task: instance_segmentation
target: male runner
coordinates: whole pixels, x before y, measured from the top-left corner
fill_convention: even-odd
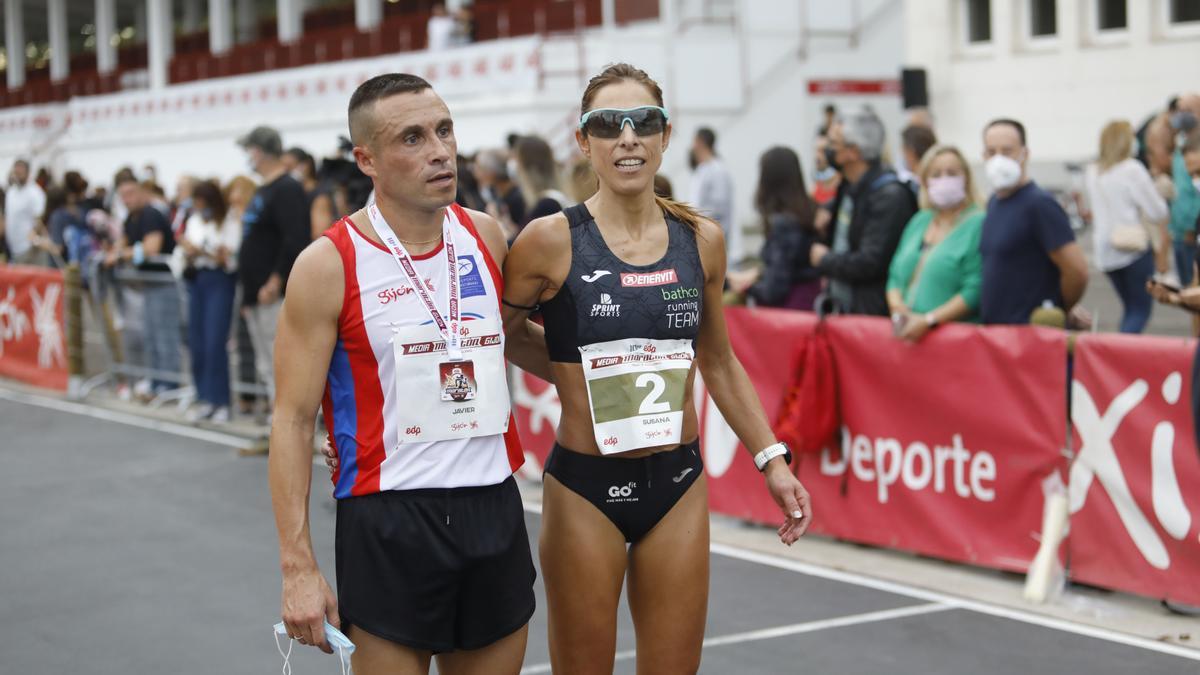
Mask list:
[[[511,476],[524,460],[509,409],[504,360],[506,352],[519,366],[549,379],[549,365],[540,336],[505,343],[499,318],[505,238],[498,224],[488,215],[456,207],[456,144],[450,111],[425,80],[411,75],[390,74],[366,80],[350,98],[349,125],[358,167],[373,180],[376,201],[334,225],[298,257],[289,281],[276,344],[277,399],[271,436],[270,481],[280,543],[283,578],[282,615],[289,637],[329,652],[322,621],[341,628],[356,645],[352,666],[359,675],[428,672],[431,656],[437,653],[439,673],[518,673],[524,654],[528,621],[534,610],[534,573],[519,495]],[[320,403],[340,464],[333,478],[337,509],[337,600],[317,567],[309,534],[308,511],[314,421]]]

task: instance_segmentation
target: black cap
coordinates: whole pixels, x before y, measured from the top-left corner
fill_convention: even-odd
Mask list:
[[[279,134],[275,129],[265,126],[260,126],[255,128],[249,133],[237,140],[238,144],[244,148],[255,147],[270,155],[278,157],[283,154],[282,142]]]

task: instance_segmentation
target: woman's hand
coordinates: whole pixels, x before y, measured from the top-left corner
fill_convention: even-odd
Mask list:
[[[759,269],[751,269],[742,271],[732,270],[726,273],[726,279],[731,289],[739,294],[745,294],[750,287],[756,283],[760,275]]]
[[[185,256],[188,260],[192,260],[200,254],[200,249],[186,239],[180,239],[178,243],[183,250]]]
[[[810,497],[806,490],[790,469],[782,457],[776,457],[769,462],[764,471],[768,490],[772,498],[781,509],[785,517],[785,521],[778,530],[780,541],[789,546],[793,544],[805,533],[812,521],[812,510]]]
[[[908,314],[906,319],[897,336],[898,338],[910,343],[916,343],[922,339],[932,328],[923,314]]]
[[[336,452],[333,448],[331,441],[327,435],[320,451],[324,457],[326,466],[331,474],[338,469],[338,457]]]

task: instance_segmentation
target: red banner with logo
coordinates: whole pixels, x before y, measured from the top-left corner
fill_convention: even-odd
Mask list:
[[[1000,569],[1025,570],[1036,553],[1044,503],[1044,486],[1056,485],[1066,440],[1066,337],[1062,332],[1022,327],[979,327],[956,324],[942,326],[915,345],[896,340],[887,319],[847,318],[830,321],[829,330],[837,371],[844,436],[840,452],[827,451],[802,465],[800,475],[820,510],[813,529],[837,537]]]
[[[1192,371],[1196,342],[1188,339],[1111,335],[1082,335],[1076,344],[1072,404],[1075,455],[1069,481],[1071,528],[1068,542],[1073,580],[1200,606],[1200,455],[1196,446],[1191,407]]]
[[[1036,552],[1043,508],[1043,483],[1050,485],[1064,466],[1062,450],[1066,440],[1066,337],[1060,332],[1026,328],[944,326],[915,346],[896,340],[886,319],[844,317],[828,321],[839,388],[838,396],[844,424],[842,450],[805,457],[798,472],[814,498],[816,517],[812,530],[831,536],[996,568],[1024,570]],[[813,314],[781,310],[728,308],[726,315],[731,342],[768,415],[773,420],[785,395],[795,345],[817,325]],[[772,525],[781,520],[779,510],[767,494],[761,476],[714,404],[701,377],[697,377],[695,394],[713,511]],[[518,372],[512,395],[525,447],[541,462],[553,441],[559,411],[554,390],[532,377]]]
[[[66,349],[63,327],[63,276],[61,271],[23,266],[0,266],[0,377],[12,378],[37,386],[66,391],[68,378]]]

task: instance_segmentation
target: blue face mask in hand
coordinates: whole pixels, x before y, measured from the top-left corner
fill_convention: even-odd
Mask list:
[[[343,675],[350,673],[349,658],[355,650],[355,645],[339,630],[326,621],[324,625],[325,638],[331,647],[337,652]],[[291,669],[289,661],[293,645],[293,641],[289,638],[287,651],[285,653],[279,641],[280,636],[289,637],[284,623],[280,622],[274,626],[276,644],[279,651],[284,660],[282,671],[283,675],[291,675]]]

